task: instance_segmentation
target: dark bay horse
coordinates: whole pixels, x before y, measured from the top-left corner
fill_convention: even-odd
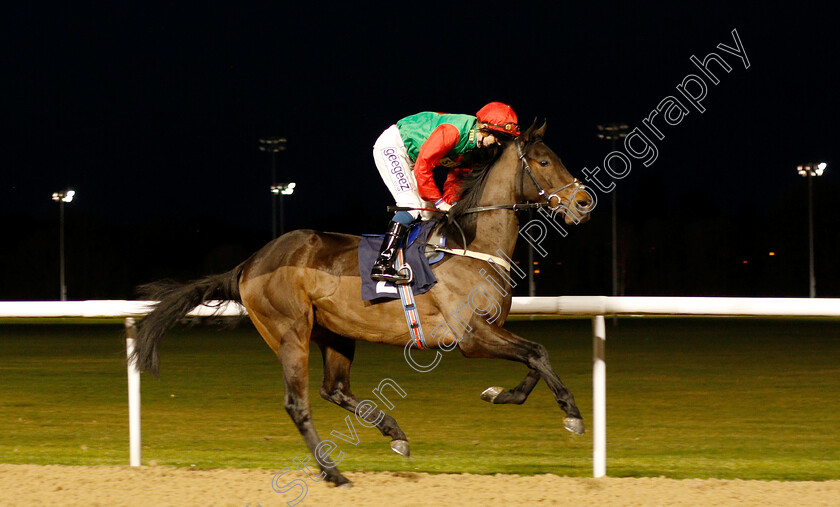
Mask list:
[[[134,357],[140,370],[157,374],[159,368],[158,349],[163,334],[196,306],[215,299],[241,302],[262,337],[281,361],[285,385],[285,407],[329,481],[337,485],[349,483],[329,458],[315,452],[321,442],[312,420],[308,389],[310,344],[314,342],[323,354],[324,374],[320,396],[352,412],[361,404],[350,390],[349,376],[357,339],[409,348],[411,340],[399,299],[375,304],[361,300],[361,278],[357,257],[359,236],[301,230],[285,234],[271,242],[233,270],[185,284],[158,282],[145,286],[145,296],[160,302],[138,325],[138,342]],[[430,291],[415,298],[429,349],[451,350],[456,345],[466,358],[502,358],[525,364],[529,370],[522,382],[511,390],[491,386],[480,397],[492,403],[523,403],[540,379],[545,380],[565,414],[563,427],[577,434],[585,433],[582,417],[572,395],[552,368],[545,347],[510,333],[502,327],[511,307],[512,280],[504,269],[494,269],[485,259],[449,255],[433,269],[438,282]],[[486,168],[474,170],[463,186],[461,200],[438,227],[448,229],[449,248],[466,248],[473,252],[512,256],[519,229],[514,203],[540,202],[559,212],[567,224],[585,222],[594,202],[565,168],[557,155],[543,143],[545,125],[537,129],[536,122],[519,139],[507,143]],[[391,449],[407,457],[409,453],[407,438],[393,417],[376,409],[365,412],[364,419],[376,425],[383,435],[391,438]],[[475,289],[485,287],[478,300]]]

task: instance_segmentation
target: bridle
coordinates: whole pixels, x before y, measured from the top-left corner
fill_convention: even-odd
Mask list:
[[[559,196],[563,191],[569,188],[580,190],[586,189],[577,178],[573,178],[572,182],[548,194],[539,182],[526,157],[528,147],[535,141],[529,141],[522,145],[517,137],[514,141],[516,147],[521,169],[519,178],[520,182],[520,194],[522,194],[524,175],[528,174],[543,202],[533,203],[517,203],[474,207],[461,211],[461,215],[494,210],[510,210],[516,212],[522,210],[548,207],[554,210],[565,203],[567,209],[571,209],[571,199]],[[422,243],[439,251],[443,251],[452,254],[491,260],[499,264],[506,264],[506,261],[494,256],[467,250],[467,244],[466,235],[458,220],[451,220],[460,233],[463,246],[463,250],[454,250],[426,243]],[[389,207],[388,211],[411,211],[419,208]],[[558,200],[557,206],[551,206],[551,198],[555,196]],[[428,211],[437,211],[433,208]],[[508,264],[507,270],[511,269]]]
[[[569,199],[561,197],[560,193],[569,188],[585,190],[585,186],[576,178],[566,185],[548,194],[539,182],[536,176],[527,160],[527,148],[535,141],[527,141],[523,147],[517,137],[514,141],[518,157],[521,163],[520,182],[520,193],[522,193],[522,187],[525,173],[529,176],[543,201],[535,203],[518,203],[482,206],[469,208],[460,212],[461,215],[494,210],[510,210],[515,212],[523,210],[549,207],[554,209],[564,204],[570,209],[571,203]],[[437,211],[436,209],[416,208],[411,207],[387,206],[388,212],[421,210],[428,211]],[[551,206],[551,197],[556,197],[558,201],[558,206]]]
[[[461,214],[465,214],[502,209],[515,211],[538,208],[551,207],[551,198],[556,196],[559,202],[558,206],[564,204],[571,205],[570,201],[560,196],[562,192],[570,187],[575,189],[580,188],[585,188],[576,177],[572,182],[554,191],[550,194],[546,194],[546,191],[539,182],[527,159],[527,148],[535,141],[529,141],[525,143],[524,148],[517,137],[514,141],[517,151],[517,155],[521,163],[520,182],[520,190],[522,187],[522,182],[525,174],[527,174],[537,190],[539,195],[543,200],[543,202],[533,203],[519,203],[483,206],[470,208],[461,212]]]

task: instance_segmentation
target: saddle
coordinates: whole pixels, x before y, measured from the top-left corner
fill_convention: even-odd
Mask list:
[[[426,237],[424,249],[424,255],[429,264],[432,265],[442,260],[445,253],[438,248],[446,248],[446,238],[442,231],[443,227],[436,227],[437,223],[432,223],[431,229],[428,233]],[[420,234],[421,224],[416,224],[409,233],[407,240],[409,246],[415,241]]]
[[[445,245],[445,239],[438,233],[432,233],[437,223],[433,222],[422,222],[414,225],[410,231],[402,248],[404,261],[409,267],[413,276],[412,282],[407,285],[411,288],[413,295],[423,294],[432,288],[437,282],[430,265],[442,260],[444,253],[435,250],[436,246]],[[362,236],[358,249],[359,269],[362,281],[361,287],[363,301],[374,301],[380,299],[397,299],[401,297],[393,284],[371,280],[368,275],[377,257],[382,239],[381,235],[366,235]]]
[[[405,242],[408,246],[402,247],[405,262],[410,268],[413,278],[409,285],[414,295],[424,294],[438,282],[430,266],[441,261],[446,254],[470,257],[490,262],[510,271],[512,262],[509,258],[461,249],[450,249],[446,247],[447,241],[438,222],[427,221],[416,224],[412,227]],[[371,280],[368,275],[378,255],[383,235],[363,235],[358,251],[359,269],[362,281],[362,300],[373,301],[381,298],[396,299],[400,297],[395,285]]]

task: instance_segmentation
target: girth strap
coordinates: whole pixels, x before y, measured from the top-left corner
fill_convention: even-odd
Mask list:
[[[510,263],[500,257],[484,253],[462,249],[451,249],[443,247],[434,246],[435,250],[455,255],[463,256],[492,262],[505,268],[506,270],[511,271],[511,267]]]

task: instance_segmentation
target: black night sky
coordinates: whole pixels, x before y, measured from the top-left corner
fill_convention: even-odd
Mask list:
[[[473,114],[489,100],[510,103],[527,126],[533,117],[548,118],[547,141],[574,174],[601,164],[610,144],[596,138],[596,124],[619,121],[636,128],[666,96],[679,96],[676,88],[687,75],[700,73],[688,58],[718,52],[733,69],[728,74],[712,64],[721,83],[709,86],[702,114],[692,107],[678,125],[663,127],[656,161],[648,168],[635,160],[629,176],[617,182],[622,292],[634,295],[808,296],[807,184],[794,170],[799,163],[826,161],[829,169],[814,182],[817,293],[840,297],[840,215],[832,205],[840,187],[836,126],[838,117],[836,17],[826,4],[749,2],[733,7],[724,2],[602,3],[568,7],[559,2],[496,2],[466,6],[418,4],[371,8],[360,3],[218,2],[157,7],[145,2],[20,2],[3,14],[3,124],[0,193],[0,300],[58,299],[59,209],[50,197],[57,189],[74,188],[79,195],[66,208],[67,283],[69,299],[133,298],[135,285],[164,277],[188,279],[232,268],[271,238],[270,158],[258,150],[259,137],[286,136],[288,149],[277,157],[279,180],[297,182],[297,192],[285,201],[285,228],[312,228],[352,233],[383,232],[392,201],[373,164],[370,148],[380,132],[401,117],[426,109]],[[537,294],[610,294],[610,197],[601,194],[592,221],[546,243],[550,256],[541,260]],[[736,29],[751,65],[717,48],[719,43],[734,46],[732,30]]]

